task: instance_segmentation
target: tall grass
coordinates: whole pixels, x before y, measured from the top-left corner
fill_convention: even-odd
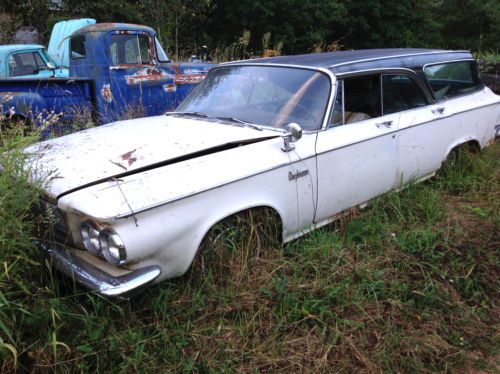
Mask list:
[[[214,240],[219,240],[218,233],[225,233],[224,242],[232,257],[224,265],[230,269],[215,273],[192,270],[183,277],[162,283],[131,299],[107,299],[94,294],[51,271],[31,248],[29,231],[31,224],[27,208],[37,195],[26,184],[26,175],[17,165],[23,158],[16,149],[22,144],[15,140],[4,147],[10,148],[0,180],[1,227],[0,236],[0,264],[4,269],[0,283],[0,329],[2,362],[0,371],[61,372],[243,372],[383,372],[498,371],[499,343],[500,186],[499,143],[479,155],[468,155],[454,168],[429,181],[378,198],[362,211],[352,211],[349,216],[283,247],[262,248],[247,267],[242,265],[245,254],[256,250],[236,233],[223,228],[215,233]]]
[[[22,127],[15,127],[7,130],[3,126],[0,130],[0,254],[1,258],[0,287],[0,348],[2,355],[11,355],[15,366],[20,342],[17,326],[18,322],[31,313],[24,308],[24,302],[29,298],[32,288],[30,282],[38,278],[31,273],[34,266],[39,264],[40,257],[33,250],[31,233],[34,227],[34,223],[30,215],[32,205],[38,200],[39,188],[29,182],[29,171],[25,166],[27,156],[20,151],[34,139],[24,136]]]

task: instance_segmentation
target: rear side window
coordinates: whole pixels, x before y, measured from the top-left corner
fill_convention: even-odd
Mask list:
[[[458,96],[482,88],[483,86],[477,66],[476,61],[460,61],[431,65],[425,67],[424,72],[425,76],[429,83],[437,100],[442,100]]]
[[[429,101],[416,80],[407,75],[401,74],[382,74],[346,78],[338,82],[336,99],[333,114],[330,120],[330,126],[338,126],[344,124],[349,124],[394,113],[415,109],[428,105]]]
[[[85,39],[85,35],[81,35],[72,38],[70,43],[71,51],[71,59],[82,59],[86,57]]]

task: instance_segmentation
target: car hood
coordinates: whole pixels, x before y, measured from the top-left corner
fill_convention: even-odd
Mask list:
[[[112,178],[116,178],[172,163],[202,156],[244,143],[258,141],[280,136],[279,132],[268,130],[259,130],[216,122],[204,121],[165,115],[118,122],[35,144],[23,150],[31,155],[28,164],[33,179],[47,181],[46,192],[48,197],[56,198],[63,194]]]

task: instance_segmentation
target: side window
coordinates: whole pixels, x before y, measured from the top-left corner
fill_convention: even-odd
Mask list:
[[[404,75],[382,75],[383,109],[383,113],[384,115],[421,107],[429,104],[427,99],[418,85],[411,77]]]
[[[149,51],[149,38],[147,35],[139,34],[115,34],[110,36],[110,53],[112,65],[131,64],[152,64]]]
[[[424,70],[424,74],[430,85],[437,100],[442,100],[458,96],[483,87],[479,72],[475,61],[460,61],[456,62],[451,62],[426,66]]]
[[[82,59],[86,57],[85,39],[85,35],[80,35],[75,37],[71,38],[70,44],[71,52],[71,59],[75,60],[76,59]]]
[[[381,100],[380,75],[370,75],[358,77],[348,78],[344,79],[343,89],[344,93],[343,97],[344,103],[344,123],[347,124],[357,122],[371,118],[375,118],[381,116]]]
[[[33,52],[27,52],[25,53],[18,53],[12,54],[9,58],[9,76],[21,76],[28,75],[37,74],[39,69],[36,61]]]

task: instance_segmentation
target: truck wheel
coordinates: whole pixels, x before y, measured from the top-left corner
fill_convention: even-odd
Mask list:
[[[273,209],[263,207],[246,210],[227,217],[213,226],[205,236],[199,249],[192,266],[192,274],[196,277],[208,278],[220,284],[232,279],[240,279],[249,273],[258,260],[268,255],[272,249],[280,247],[281,239],[281,222],[278,215]]]

